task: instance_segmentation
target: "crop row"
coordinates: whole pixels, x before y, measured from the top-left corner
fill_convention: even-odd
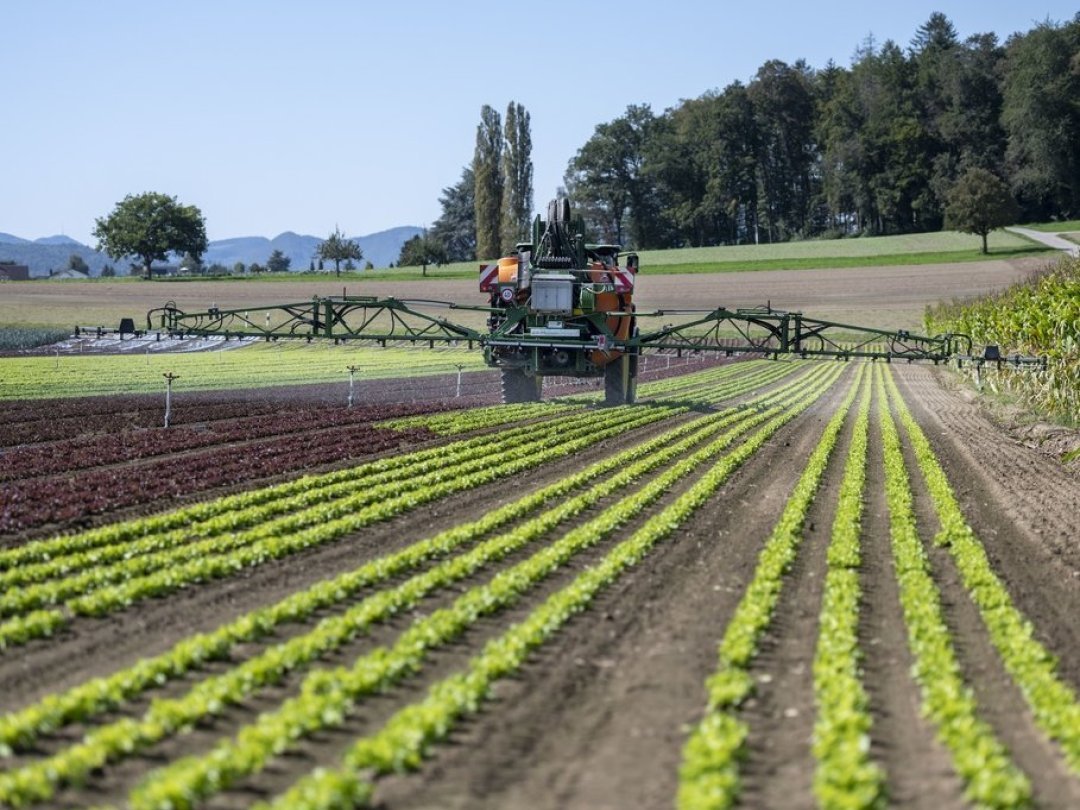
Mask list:
[[[731,410],[687,422],[643,443],[590,465],[585,469],[490,512],[481,519],[449,529],[390,556],[371,561],[358,568],[293,595],[272,606],[247,614],[208,634],[199,634],[181,642],[168,652],[102,679],[95,679],[0,720],[0,748],[27,745],[40,734],[74,721],[85,722],[100,712],[114,707],[144,690],[180,676],[207,659],[224,657],[240,641],[253,641],[266,635],[281,623],[301,621],[318,611],[350,599],[357,591],[403,573],[464,546],[590,483],[589,491],[549,510],[511,532],[514,537],[534,537],[645,473],[673,459],[707,437],[749,415],[749,410]],[[803,380],[760,400],[759,406],[793,395],[810,380]]]
[[[1028,702],[1036,722],[1046,735],[1060,746],[1067,762],[1074,772],[1080,773],[1080,708],[1075,691],[1057,676],[1054,656],[1034,636],[1034,629],[1015,605],[1006,588],[994,572],[981,543],[964,517],[952,488],[925,435],[912,416],[891,378],[888,390],[913,448],[941,525],[934,543],[948,548],[963,582],[981,615],[991,640],[1007,670]]]
[[[828,461],[858,390],[858,378],[826,427],[761,553],[754,574],[725,631],[718,652],[718,668],[706,683],[708,706],[705,716],[693,729],[684,747],[677,803],[680,808],[723,808],[733,805],[740,788],[737,763],[749,729],[734,715],[734,711],[753,691],[754,683],[748,669],[757,651],[758,640],[770,622],[779,599],[784,575],[793,562],[802,538],[803,521],[824,474]],[[865,374],[866,365],[859,365],[859,376]]]
[[[765,421],[776,409],[763,413],[748,411],[739,428],[729,432],[616,505],[523,563],[498,575],[489,585],[476,587],[459,599],[453,608],[438,612],[415,623],[391,650],[379,650],[358,661],[349,674],[342,671],[318,671],[309,676],[298,700],[287,703],[279,712],[264,715],[235,741],[223,744],[204,759],[208,767],[181,760],[164,778],[152,781],[131,799],[139,807],[140,796],[152,803],[162,800],[152,791],[165,790],[184,803],[219,788],[226,780],[249,770],[309,726],[333,721],[339,701],[352,699],[330,686],[333,678],[350,678],[349,684],[364,693],[412,671],[429,648],[447,633],[452,638],[478,617],[514,600],[533,582],[546,575],[580,549],[590,546],[661,495],[670,485],[707,460],[749,425]],[[15,804],[31,799],[54,777],[63,780],[80,774],[141,743],[142,737],[186,725],[190,720],[176,701],[156,701],[143,721],[124,720],[90,733],[82,743],[45,762],[10,773],[0,784],[0,796]],[[439,584],[439,578],[468,575],[470,569],[484,563],[486,555],[509,553],[500,546],[518,543],[512,532],[504,538],[493,538],[463,557],[448,562],[390,592],[382,592],[357,607],[362,612],[394,610],[392,593],[407,594],[425,580],[429,587]],[[657,460],[647,454],[637,475],[656,468]],[[293,647],[299,651],[319,642],[312,639]],[[201,701],[192,696],[193,706],[213,706],[213,701]],[[704,432],[715,432],[724,420],[718,419]],[[230,682],[241,689],[248,678],[239,677]],[[325,622],[316,632],[335,634]],[[289,729],[285,738],[277,734],[283,726]]]
[[[885,798],[885,772],[869,758],[869,735],[872,724],[868,697],[860,676],[861,657],[858,638],[859,611],[862,592],[859,582],[861,517],[866,476],[871,377],[867,374],[844,468],[827,556],[827,565],[819,622],[819,634],[813,665],[814,692],[817,709],[812,748],[817,763],[812,787],[820,807],[870,810],[882,806]]]
[[[688,490],[566,586],[551,595],[527,617],[487,643],[466,668],[433,684],[423,699],[398,711],[375,734],[357,740],[347,751],[339,768],[319,769],[300,781],[267,806],[275,808],[335,808],[366,802],[371,792],[371,777],[417,767],[431,744],[448,736],[461,718],[477,712],[496,680],[509,676],[524,664],[530,654],[556,633],[570,618],[587,608],[597,595],[645,557],[653,547],[667,538],[715,493],[722,484],[775,433],[820,396],[827,385],[812,392],[786,412],[768,420],[740,446],[717,461]]]
[[[71,439],[12,447],[4,452],[5,466],[0,472],[0,482],[28,479],[64,472],[83,471],[98,467],[205,448],[227,443],[236,443],[329,429],[340,430],[351,426],[385,421],[387,417],[418,420],[408,427],[423,427],[424,418],[435,418],[439,412],[446,417],[446,406],[435,405],[372,405],[354,409],[324,407],[317,409],[290,409],[270,414],[203,422],[196,427],[175,426],[167,431],[158,424],[155,428],[110,432],[104,435],[84,435]],[[413,414],[423,410],[423,416],[397,416],[401,414]]]
[[[1061,259],[1049,272],[973,302],[940,305],[927,311],[926,320],[928,329],[969,334],[977,344],[997,344],[1008,350],[1046,357],[1047,369],[1036,374],[1029,369],[1004,368],[994,374],[1008,387],[1025,397],[1042,410],[1073,421],[1080,419],[1080,326],[1080,258]]]
[[[456,372],[460,364],[473,371],[484,367],[480,354],[462,349],[423,350],[315,344],[261,344],[225,351],[176,353],[147,353],[143,355],[67,355],[56,357],[0,358],[3,382],[0,386],[0,399],[29,399],[161,391],[163,372],[179,374],[185,390],[258,387],[344,380],[347,366],[356,366],[356,379],[380,379]]]
[[[393,433],[362,424],[336,431],[259,440],[238,449],[225,445],[191,453],[180,458],[160,457],[138,464],[5,483],[0,494],[0,533],[14,533],[53,523],[67,523],[128,507],[189,496],[224,486],[232,486],[309,468],[324,466],[379,453],[429,439],[431,435],[421,429],[408,433]]]
[[[189,528],[171,533],[165,543],[158,537],[144,538],[114,549],[113,566],[104,566],[107,554],[99,552],[88,569],[74,576],[63,573],[59,579],[23,588],[16,593],[0,595],[0,616],[47,604],[87,591],[86,585],[122,581],[189,561],[238,549],[257,541],[307,529],[371,507],[394,514],[393,504],[415,505],[428,499],[425,491],[444,485],[449,474],[455,479],[500,464],[534,456],[540,450],[552,446],[555,431],[548,431],[533,437],[528,443],[475,449],[468,456],[448,459],[445,466],[420,474],[415,470],[411,476],[403,470],[385,476],[379,485],[350,486],[339,491],[326,487],[316,491],[321,497],[300,497],[253,508],[245,514],[230,515],[210,526],[211,532],[201,537]],[[558,432],[558,438],[570,441],[583,437],[590,440],[611,418],[606,418],[599,426],[594,419],[579,425],[568,425]],[[62,567],[51,563],[48,568],[58,572]]]
[[[222,790],[241,777],[253,773],[297,739],[329,725],[340,723],[354,701],[392,684],[419,669],[431,650],[457,637],[481,617],[498,612],[517,602],[526,592],[580,552],[595,545],[660,498],[673,485],[725,449],[744,431],[773,417],[782,409],[774,407],[762,413],[750,414],[735,427],[693,454],[675,463],[636,492],[626,496],[584,524],[573,529],[531,557],[465,593],[451,605],[413,623],[389,649],[377,649],[357,660],[350,669],[314,671],[302,684],[299,697],[284,703],[278,711],[262,715],[255,723],[201,757],[178,761],[149,778],[131,798],[134,807],[150,807],[178,796],[204,797]]]
[[[1075,694],[1055,677],[1052,656],[1032,638],[1032,628],[1015,609],[966,523],[927,441],[905,407],[890,376],[879,367],[875,372],[893,555],[905,625],[915,664],[912,672],[922,691],[924,713],[934,723],[972,802],[984,807],[1021,807],[1030,802],[1030,787],[988,725],[978,717],[975,699],[963,682],[937,592],[918,533],[904,458],[882,381],[887,378],[890,393],[907,430],[943,527],[937,542],[948,543],[1003,659],[1026,695],[1044,732],[1060,743],[1074,769],[1079,714]],[[858,584],[860,499],[865,477],[868,397],[864,396],[852,435],[830,546],[814,671],[815,693],[818,709],[813,748],[819,763],[813,786],[821,807],[879,807],[884,799],[884,774],[868,757],[868,736],[871,724],[867,697],[859,679],[858,610],[861,591]],[[783,574],[793,559],[797,531],[774,548],[772,537],[720,646],[720,668],[708,683],[710,711],[685,745],[679,799],[682,807],[729,807],[740,790],[738,766],[749,730],[733,710],[754,690],[747,667],[778,600]],[[805,512],[794,495],[777,529],[790,517],[797,528]],[[840,416],[838,412],[817,450],[821,451]],[[797,493],[815,466],[816,450]]]
[[[424,427],[439,435],[448,436],[509,424],[552,417],[578,409],[583,406],[570,405],[551,402],[539,402],[488,406],[450,412],[428,413],[391,419],[381,422],[376,426],[394,429]]]
[[[0,721],[0,746],[25,745],[40,733],[72,721],[85,722],[93,716],[148,688],[181,675],[205,659],[223,657],[238,641],[258,639],[282,622],[302,620],[314,612],[351,597],[359,589],[385,580],[450,552],[516,519],[526,516],[552,500],[598,479],[602,480],[586,493],[550,510],[515,530],[514,535],[531,535],[557,523],[640,475],[648,466],[655,467],[685,451],[695,443],[745,416],[749,411],[731,410],[680,425],[649,441],[590,465],[584,470],[493,511],[477,521],[455,527],[386,558],[378,559],[327,582],[319,583],[276,604],[240,618],[207,635],[201,634],[178,644],[169,652],[103,679],[97,679]],[[803,383],[796,383],[761,400],[760,404],[794,394]]]
[[[951,754],[954,768],[964,781],[966,798],[982,807],[1011,808],[1024,806],[1031,800],[1030,782],[1012,763],[1006,750],[986,722],[978,716],[975,698],[964,683],[949,630],[943,615],[938,590],[930,574],[928,561],[917,531],[910,486],[898,435],[886,398],[881,396],[878,407],[884,448],[885,480],[894,563],[909,646],[914,660],[913,674],[921,689],[923,714],[936,726],[938,736]]]
[[[687,373],[648,382],[641,382],[638,386],[638,398],[642,400],[647,399],[674,399],[673,394],[696,391],[713,383],[734,378],[749,375],[752,370],[756,370],[760,361],[748,361],[744,363],[734,363],[711,367],[695,372]],[[585,392],[567,394],[559,397],[559,401],[570,403],[599,402],[604,394],[594,391]]]
[[[642,384],[639,387],[639,396],[655,399],[675,399],[698,392],[719,381],[734,377],[747,378],[771,368],[773,364],[762,360],[749,360],[729,364],[693,373]]]
[[[50,401],[45,407],[39,400],[6,403],[0,414],[0,447],[11,447],[156,427],[162,425],[163,399],[160,395],[144,396],[97,398],[69,398]],[[246,401],[219,401],[203,394],[192,394],[176,398],[187,406],[176,410],[171,421],[173,425],[209,422],[276,413],[282,409],[280,403]]]
[[[460,459],[475,458],[479,448],[488,454],[503,454],[517,442],[529,440],[539,431],[558,432],[583,420],[607,420],[621,412],[604,411],[600,413],[577,414],[557,425],[526,426],[501,433],[496,444],[489,437],[479,437],[319,476],[307,476],[288,483],[194,505],[159,516],[121,523],[71,536],[30,543],[18,549],[0,552],[0,572],[16,566],[22,570],[17,579],[1,580],[10,584],[39,581],[58,572],[64,573],[107,561],[111,558],[94,550],[110,545],[124,543],[122,554],[125,558],[225,531],[233,531],[265,521],[268,517],[347,495],[358,489],[398,481],[407,481],[420,474],[447,467]],[[763,381],[754,377],[744,380],[738,379],[715,388],[711,393],[717,399],[742,394]],[[794,366],[774,367],[773,378],[790,371]],[[141,547],[127,545],[128,541],[142,537]]]

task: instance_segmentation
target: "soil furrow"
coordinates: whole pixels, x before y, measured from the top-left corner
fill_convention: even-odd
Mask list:
[[[867,463],[866,494],[862,525],[862,566],[860,572],[862,595],[859,642],[863,655],[863,682],[869,697],[873,724],[871,731],[871,758],[880,763],[886,772],[886,788],[891,806],[902,808],[933,808],[943,810],[958,810],[967,806],[963,799],[963,785],[953,770],[948,752],[936,739],[931,725],[921,716],[919,688],[911,676],[913,660],[909,650],[891,551],[888,508],[885,500],[883,455],[876,402],[871,409],[871,424]]]

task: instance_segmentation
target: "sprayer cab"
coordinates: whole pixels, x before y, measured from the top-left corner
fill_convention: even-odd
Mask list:
[[[637,372],[637,354],[616,347],[635,333],[633,293],[638,264],[636,254],[627,254],[624,266],[619,266],[620,245],[585,243],[581,217],[572,218],[568,199],[562,198],[548,204],[546,220],[538,215],[532,226],[532,241],[517,244],[515,253],[501,258],[496,264],[480,266],[480,290],[490,296],[491,312],[488,323],[493,339],[484,347],[487,364],[502,369],[506,401],[526,401],[538,398],[543,376],[605,377],[606,400],[613,405],[634,401]]]

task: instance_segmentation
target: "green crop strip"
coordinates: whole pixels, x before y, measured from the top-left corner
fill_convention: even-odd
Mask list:
[[[877,381],[888,502],[893,554],[902,610],[914,661],[913,674],[921,689],[923,713],[934,723],[939,738],[950,752],[955,770],[965,783],[965,796],[978,806],[990,808],[1017,808],[1030,804],[1031,790],[1029,781],[1012,763],[1006,750],[986,723],[978,717],[976,700],[963,681],[948,627],[943,616],[938,591],[929,572],[929,564],[917,531],[909,482],[897,432],[882,387],[880,371]]]
[[[738,771],[738,759],[742,756],[748,728],[732,711],[753,692],[754,685],[749,670],[760,637],[770,622],[779,599],[783,577],[794,561],[802,534],[802,524],[822,478],[848,412],[858,392],[858,382],[866,371],[866,365],[860,365],[857,378],[827,425],[761,554],[752,579],[727,628],[720,645],[718,670],[707,680],[708,708],[704,718],[693,729],[684,747],[677,801],[679,808],[727,808],[735,802],[741,786]]]
[[[819,637],[813,665],[814,689],[818,712],[814,728],[812,749],[817,762],[813,788],[819,806],[828,810],[868,810],[885,805],[884,771],[869,758],[869,735],[872,724],[868,698],[859,675],[860,656],[858,637],[859,608],[861,597],[858,570],[861,562],[860,531],[863,492],[865,487],[871,376],[866,375],[845,466],[827,556],[827,567],[819,624]]]
[[[759,360],[754,360],[701,370],[639,385],[638,392],[638,400],[668,400],[685,396],[689,400],[694,400],[698,394],[705,393],[711,395],[718,383],[726,383],[733,379],[741,382],[755,375],[761,375],[761,379],[775,379],[790,371],[790,365],[785,372],[777,369],[775,363]],[[581,393],[562,395],[554,401],[567,404],[574,403],[599,402],[604,396],[595,390]]]
[[[162,372],[179,373],[184,391],[228,388],[244,388],[324,382],[345,382],[347,365],[357,366],[357,379],[382,379],[456,373],[460,364],[470,371],[485,369],[481,354],[460,349],[424,350],[405,348],[378,348],[353,345],[335,346],[328,343],[256,344],[223,351],[184,352],[150,352],[139,355],[61,355],[54,357],[1,358],[0,363],[4,384],[0,391],[0,399],[28,399],[162,391]]]
[[[344,807],[366,802],[371,795],[373,775],[418,767],[431,744],[446,737],[460,718],[476,712],[495,681],[517,671],[532,652],[560,629],[570,618],[587,608],[597,594],[645,557],[655,545],[668,537],[714,494],[731,473],[761,448],[772,435],[803,411],[827,390],[827,386],[812,391],[785,413],[772,418],[734,451],[723,457],[675,501],[564,588],[554,593],[525,619],[485,645],[482,652],[471,661],[468,668],[433,685],[423,700],[399,711],[374,735],[358,740],[345,755],[343,765],[336,769],[318,769],[272,803],[272,808],[327,808]]]
[[[1054,656],[1034,636],[1034,628],[1016,607],[1004,585],[994,572],[980,541],[965,519],[951,486],[924,433],[910,413],[893,379],[888,377],[888,391],[913,448],[941,525],[935,544],[947,547],[960,573],[964,585],[978,609],[992,641],[1010,675],[1028,702],[1037,724],[1048,737],[1058,743],[1071,769],[1080,774],[1080,708],[1075,691],[1057,676]]]
[[[476,430],[499,426],[514,422],[536,420],[551,417],[580,409],[583,405],[573,405],[550,402],[507,404],[432,414],[424,414],[376,423],[376,427],[384,427],[392,429],[403,429],[417,427],[426,427],[435,433],[445,436],[456,435]]]
[[[275,605],[250,613],[208,634],[200,634],[182,641],[166,654],[140,662],[133,667],[50,697],[17,713],[0,718],[0,749],[27,746],[39,735],[73,721],[86,722],[100,712],[115,707],[139,693],[181,675],[205,660],[224,657],[237,642],[263,637],[284,621],[301,621],[316,611],[351,598],[358,591],[449,553],[571,491],[599,478],[603,480],[583,495],[551,509],[510,533],[516,539],[530,540],[639,476],[647,469],[653,469],[689,449],[695,443],[748,416],[750,411],[731,410],[684,424],[638,446],[601,461],[580,472],[485,515],[483,519],[452,528],[389,557],[378,559],[357,569],[293,595]],[[762,407],[771,398],[778,403],[812,381],[813,374],[757,403]],[[301,661],[296,654],[278,656],[278,661]],[[266,682],[268,669],[262,668],[257,683]],[[414,583],[402,592],[419,594]]]
[[[732,377],[747,384],[768,384],[789,374],[792,369],[787,364],[764,361],[750,361],[742,373],[731,372],[713,377],[689,375],[689,377],[698,379],[676,380],[680,384],[658,387],[662,384],[672,382],[671,380],[662,380],[648,387],[642,386],[639,390],[639,398],[660,402],[691,401],[704,397],[712,401],[724,390],[716,385]],[[723,367],[728,370],[733,367]]]

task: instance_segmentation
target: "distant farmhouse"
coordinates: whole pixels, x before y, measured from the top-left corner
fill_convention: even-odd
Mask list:
[[[14,263],[0,262],[0,281],[20,281],[29,280],[30,276],[29,266]]]

